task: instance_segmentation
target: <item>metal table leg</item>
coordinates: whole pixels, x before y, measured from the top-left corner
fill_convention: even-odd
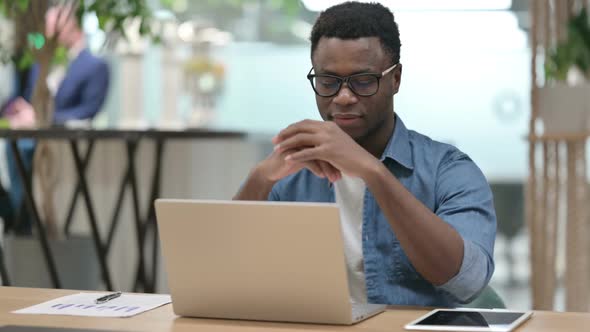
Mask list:
[[[71,224],[72,224],[74,211],[77,203],[78,198],[81,192],[81,186],[79,181],[78,181],[74,192],[72,197],[65,224],[64,229],[65,236],[69,236],[70,232]],[[89,163],[91,157],[94,145],[94,140],[90,141],[85,155],[82,163],[83,171],[85,172]]]
[[[139,201],[139,193],[138,189],[135,163],[135,159],[138,143],[136,140],[128,140],[127,143],[128,175],[131,188],[135,221],[138,250],[138,262],[136,278],[134,286],[134,291],[139,291],[139,287],[142,287],[144,291],[148,292],[148,284],[145,269],[144,253],[145,239],[140,212]]]
[[[32,191],[31,179],[25,167],[18,148],[17,140],[10,140],[10,145],[15,158],[16,165],[21,179],[25,196],[25,200],[29,210],[30,210],[33,221],[37,227],[41,244],[52,282],[55,288],[61,288],[61,284],[58,275],[55,262],[50,248],[45,229],[38,212]]]
[[[98,226],[87,183],[84,170],[82,158],[76,140],[70,140],[71,151],[74,159],[82,194],[85,202],[91,227],[94,242],[98,257],[103,279],[108,290],[113,290],[113,288],[106,259],[106,252],[101,241]]]
[[[144,285],[144,291],[148,293],[153,293],[156,291],[158,251],[159,244],[154,202],[160,195],[161,181],[162,165],[164,149],[164,139],[156,138],[155,145],[154,166],[154,171],[152,177],[151,191],[147,207],[148,212],[145,221],[141,225],[140,232],[144,243],[141,247],[141,253],[143,254],[145,244],[148,233],[151,227],[153,230],[152,263],[151,278],[144,274],[148,271],[144,271],[142,276],[142,272],[138,268],[136,275],[136,281],[144,280],[144,282],[149,281],[149,283]]]
[[[105,249],[107,253],[109,252],[114,238],[115,232],[119,222],[119,218],[121,210],[123,203],[124,195],[127,187],[130,183],[130,176],[131,178],[129,167],[127,168],[119,186],[119,192],[117,196],[115,209],[114,210],[109,229],[107,239],[105,246]]]
[[[148,211],[148,215],[146,223],[146,229],[151,226],[153,227],[152,265],[152,276],[150,288],[150,292],[154,293],[156,290],[159,244],[158,230],[154,203],[156,199],[160,197],[161,187],[161,178],[164,149],[164,139],[157,138],[156,142],[155,167],[152,179],[153,179]]]
[[[11,284],[7,269],[6,268],[4,254],[3,249],[1,244],[0,247],[0,276],[2,279],[2,286],[10,286]],[[1,237],[3,235],[1,234],[0,234]]]

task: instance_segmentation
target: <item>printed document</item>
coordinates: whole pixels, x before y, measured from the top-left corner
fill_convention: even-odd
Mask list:
[[[99,317],[130,317],[166,304],[171,302],[170,295],[144,294],[130,294],[124,293],[120,296],[105,303],[99,304],[94,303],[97,299],[110,293],[80,293],[58,298],[26,308],[14,311],[13,313],[20,314],[37,314],[60,315],[86,316]]]

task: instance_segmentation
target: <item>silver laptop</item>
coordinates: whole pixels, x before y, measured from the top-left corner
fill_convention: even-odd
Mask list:
[[[350,301],[338,205],[327,203],[303,203],[159,199],[155,202],[160,238],[174,312],[178,315],[197,317],[334,324],[353,324],[383,311],[386,306],[371,304],[352,304]]]

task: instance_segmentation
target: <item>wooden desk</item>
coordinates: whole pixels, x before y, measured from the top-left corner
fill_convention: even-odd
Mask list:
[[[0,325],[27,325],[57,327],[82,328],[122,331],[152,331],[156,332],[173,331],[178,332],[187,331],[221,331],[225,332],[276,331],[336,331],[391,332],[404,331],[403,326],[408,322],[417,318],[425,313],[427,309],[391,307],[384,313],[355,325],[351,326],[336,326],[244,321],[215,320],[209,319],[181,318],[173,314],[171,305],[167,305],[131,318],[105,318],[62,316],[13,314],[9,312],[59,297],[78,292],[67,290],[41,289],[9,287],[0,287]],[[521,326],[518,332],[534,331],[539,332],[549,331],[572,332],[585,331],[590,325],[590,313],[563,313],[536,311],[531,319]]]

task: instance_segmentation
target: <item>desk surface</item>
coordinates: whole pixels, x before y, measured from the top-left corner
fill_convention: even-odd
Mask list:
[[[171,305],[167,305],[131,318],[105,318],[62,316],[11,314],[11,311],[23,308],[55,298],[78,292],[69,290],[38,289],[10,287],[0,287],[0,325],[25,325],[95,329],[121,331],[173,331],[177,332],[190,331],[248,332],[261,331],[353,331],[374,332],[383,331],[391,332],[404,331],[403,325],[425,313],[427,309],[405,308],[391,308],[387,311],[377,316],[350,327],[346,326],[331,326],[245,321],[237,321],[185,318],[178,317],[173,314]],[[538,311],[534,313],[531,319],[523,325],[516,331],[534,331],[538,332],[549,331],[572,332],[585,331],[590,325],[590,313],[567,313],[545,312]]]

